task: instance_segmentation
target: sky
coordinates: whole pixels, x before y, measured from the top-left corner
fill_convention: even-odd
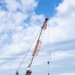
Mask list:
[[[22,60],[24,59],[24,61],[20,69],[19,70],[20,75],[25,75],[26,70],[29,63],[32,57],[32,53],[37,39],[44,21],[46,19],[44,18],[49,18],[47,29],[42,32],[42,34],[41,39],[42,43],[38,56],[35,57],[33,63],[31,67],[32,73],[32,75],[48,75],[48,69],[50,73],[50,75],[75,75],[75,0],[0,0],[0,75],[15,75],[15,73]],[[48,61],[50,61],[50,65],[47,64]],[[23,58],[26,57],[25,59]]]

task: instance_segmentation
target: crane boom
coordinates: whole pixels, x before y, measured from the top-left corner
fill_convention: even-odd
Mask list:
[[[47,18],[46,17],[42,27],[41,26],[41,30],[37,41],[33,52],[32,57],[30,64],[29,64],[25,75],[31,75],[32,71],[30,69],[35,56],[37,53],[40,47],[40,46],[42,43],[40,40],[41,35],[43,30],[45,30],[47,27],[47,21],[50,19]]]

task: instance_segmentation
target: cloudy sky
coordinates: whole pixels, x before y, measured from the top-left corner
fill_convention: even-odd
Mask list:
[[[46,17],[50,18],[49,19],[48,24],[48,28],[45,30],[43,32],[41,37],[42,45],[38,56],[36,56],[34,60],[31,68],[32,72],[32,75],[48,75],[48,66],[47,61],[50,61],[49,69],[50,75],[75,75],[75,0],[0,0],[0,75],[15,75],[15,73],[22,60],[24,59],[24,61],[20,69],[19,70],[20,75],[25,75],[26,70],[29,63],[31,59],[33,48],[37,39],[41,27]],[[26,57],[25,59],[23,58]]]

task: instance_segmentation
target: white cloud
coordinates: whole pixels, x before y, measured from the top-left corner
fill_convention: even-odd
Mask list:
[[[52,52],[51,57],[52,62],[53,61],[57,61],[65,59],[71,59],[69,58],[75,57],[74,52],[75,54],[75,51],[73,50],[69,50],[71,51],[58,51]]]
[[[35,38],[37,34],[40,29],[40,26],[44,20],[44,15],[39,15],[35,14],[34,10],[38,4],[38,2],[34,0],[21,0],[21,2],[20,3],[15,0],[5,0],[5,1],[7,5],[8,6],[6,6],[9,11],[0,11],[0,31],[1,35],[0,37],[1,45],[0,43],[1,49],[0,58],[5,57],[3,58],[8,57],[10,57],[8,56],[13,57],[15,55],[18,55],[18,56],[19,60],[13,59],[15,60],[11,60],[14,61],[9,63],[4,64],[3,69],[6,68],[10,68],[10,66],[13,62],[15,64],[11,66],[13,67],[11,68],[15,68],[19,65],[15,66],[21,62],[19,61],[22,55],[19,55],[17,54],[24,53],[22,52],[27,51],[32,43],[34,44],[33,39],[37,40]],[[75,26],[75,20],[74,22],[75,18],[75,7],[74,9],[75,4],[75,0],[63,0],[63,2],[57,7],[56,8],[57,12],[56,15],[51,18],[48,23],[49,27],[45,32],[44,31],[41,39],[42,40],[44,44],[43,44],[41,49],[45,48],[43,46],[49,43],[51,44],[56,42],[65,40],[74,39],[75,37],[75,28],[74,30]],[[51,56],[52,62],[55,62],[63,59],[72,58],[74,56],[75,58],[74,52],[75,54],[74,50],[66,51],[63,50],[63,51],[52,52]],[[40,61],[43,59],[39,57],[38,60],[34,61],[35,65],[44,64]],[[9,40],[7,40],[9,37],[10,36],[11,36],[10,39],[11,41],[10,45],[8,42],[10,42]],[[0,62],[1,63],[8,61],[9,60],[4,60]],[[46,53],[41,51],[41,54],[45,54]],[[70,75],[67,72],[66,75]],[[9,35],[8,32],[9,32],[11,31],[11,32]],[[63,74],[60,75],[65,75],[65,73]],[[27,22],[23,22],[25,21],[27,20]],[[47,60],[46,58],[44,61]],[[15,62],[18,61],[19,63]],[[23,67],[26,65],[21,66]],[[26,63],[28,62],[24,63],[27,65]],[[71,75],[74,73],[70,74]],[[18,8],[18,12],[17,10]],[[5,42],[6,41],[6,44]],[[29,58],[30,60],[30,57]],[[2,69],[2,66],[1,67]]]
[[[67,14],[73,11],[75,8],[74,9],[75,4],[75,0],[68,0],[70,1],[66,0],[63,0],[63,3],[60,3],[58,7],[56,9],[59,13],[57,14]]]
[[[52,42],[55,41],[59,41],[67,39],[71,39],[75,38],[75,34],[74,31],[75,33],[74,27],[75,29],[75,20],[74,22],[75,16],[75,7],[74,9],[75,4],[75,0],[69,0],[71,1],[65,0],[60,4],[58,4],[60,5],[56,8],[57,12],[55,16],[51,18],[49,22],[50,28],[50,38]]]
[[[31,0],[23,0],[19,1],[13,0],[5,0],[5,2],[7,5],[6,4],[7,9],[11,12],[16,12],[17,10],[22,12],[25,13],[30,12],[28,11],[33,11],[37,6],[38,2],[34,0],[29,1]]]
[[[35,0],[30,0],[32,1],[28,0],[22,0],[21,2],[23,7],[22,8],[23,11],[29,11],[32,10],[30,11],[34,10],[37,5],[37,1]]]
[[[9,11],[16,11],[20,4],[17,2],[15,1],[17,0],[5,0],[5,2],[7,5],[6,6]]]
[[[60,74],[61,75],[75,75],[75,72],[74,71],[72,72]]]
[[[1,64],[0,63],[1,68],[10,68],[10,64],[11,66],[12,62],[9,63],[7,59],[10,58],[10,59],[15,58],[13,57],[17,54],[18,56],[19,58],[19,55],[18,54],[23,53],[23,52],[29,50],[27,49],[32,49],[29,47],[31,47],[30,45],[34,43],[34,42],[33,38],[34,40],[36,36],[36,32],[37,34],[39,29],[40,29],[38,25],[38,22],[35,26],[35,22],[38,20],[42,22],[41,18],[44,19],[44,17],[45,16],[41,15],[40,16],[35,14],[35,15],[31,15],[35,12],[33,10],[35,9],[37,5],[37,1],[33,0],[29,1],[31,0],[21,0],[21,3],[20,3],[15,0],[5,0],[7,11],[3,10],[0,11],[0,34],[1,32],[0,37],[1,44],[0,45],[1,49],[0,50],[1,50],[0,55],[0,59],[4,61],[2,61],[0,62]],[[13,68],[18,67],[14,65],[16,65],[16,61],[15,59],[13,60],[14,64],[11,68]],[[29,21],[28,23],[24,23],[24,21],[28,20],[26,19],[30,19],[27,21]],[[37,20],[32,19],[33,16],[35,17],[36,16],[37,18],[38,19],[34,18]],[[4,66],[2,64],[4,63]],[[35,34],[34,32],[35,30]],[[32,35],[33,33],[33,37]],[[3,62],[7,62],[5,63]],[[7,60],[4,60],[5,59]]]

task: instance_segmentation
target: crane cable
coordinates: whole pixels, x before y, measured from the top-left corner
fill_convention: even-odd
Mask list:
[[[48,75],[50,75],[50,63],[51,63],[51,49],[50,49],[50,46],[49,47],[48,53],[49,53],[49,58],[47,63],[48,63]],[[48,31],[49,33],[48,34],[50,33],[49,27],[48,27]],[[50,41],[50,37],[49,37],[49,41]],[[49,43],[49,45],[51,44]],[[50,26],[48,25],[48,26]]]
[[[17,73],[21,67],[27,57],[27,56],[31,49],[30,49],[32,46],[38,35],[39,31],[38,32],[34,39],[32,43],[27,51],[27,55],[26,53],[23,59],[17,69],[16,72]],[[16,73],[16,75],[17,75],[17,74]]]

